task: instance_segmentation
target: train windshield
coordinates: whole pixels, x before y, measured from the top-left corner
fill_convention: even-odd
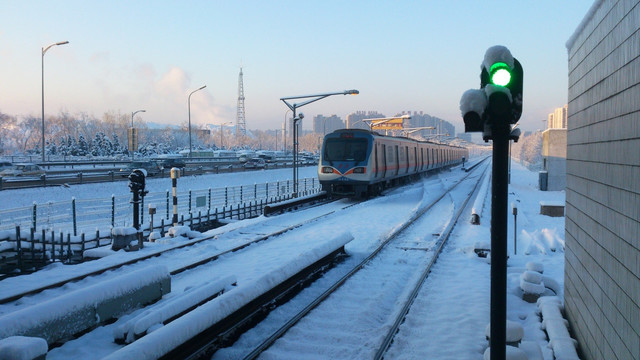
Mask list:
[[[328,161],[353,161],[360,162],[366,160],[368,140],[367,139],[359,138],[333,138],[326,140],[323,157]]]

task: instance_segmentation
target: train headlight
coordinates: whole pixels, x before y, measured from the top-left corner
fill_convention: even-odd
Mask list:
[[[353,173],[358,174],[362,174],[366,173],[366,168],[364,167],[356,167],[355,169],[354,167]]]
[[[322,167],[322,173],[328,174],[333,173],[333,168],[331,167]]]

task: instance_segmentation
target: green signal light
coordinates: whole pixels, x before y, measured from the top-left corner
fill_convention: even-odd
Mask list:
[[[510,67],[506,64],[501,62],[497,62],[492,65],[490,69],[490,79],[491,83],[496,84],[494,85],[504,86],[508,85],[511,80],[511,71]]]

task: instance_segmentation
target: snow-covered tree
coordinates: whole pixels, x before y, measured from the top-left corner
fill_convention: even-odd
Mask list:
[[[89,154],[89,145],[86,140],[82,134],[80,134],[78,138],[77,145],[78,143],[77,148],[78,156],[85,156]]]

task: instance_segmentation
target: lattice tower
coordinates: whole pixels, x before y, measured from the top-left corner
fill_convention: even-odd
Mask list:
[[[246,127],[245,110],[245,106],[244,101],[245,101],[243,85],[243,77],[242,66],[240,69],[238,85],[238,98],[237,105],[236,128],[236,137],[242,136],[246,135]]]

